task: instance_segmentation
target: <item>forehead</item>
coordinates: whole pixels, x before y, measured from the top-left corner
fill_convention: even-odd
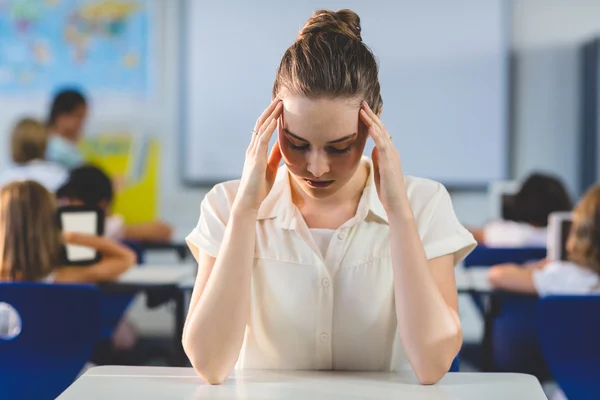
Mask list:
[[[356,99],[312,99],[302,96],[290,96],[283,98],[284,109],[283,114],[285,124],[285,128],[298,136],[310,141],[331,141],[349,135],[356,133],[358,129],[360,100]]]

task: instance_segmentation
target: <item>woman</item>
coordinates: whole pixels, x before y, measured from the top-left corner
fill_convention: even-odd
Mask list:
[[[58,93],[53,99],[48,120],[48,128],[51,134],[48,143],[48,147],[46,153],[46,159],[52,162],[58,163],[68,169],[71,169],[83,164],[84,160],[78,146],[82,133],[83,124],[87,115],[87,101],[85,97],[81,92],[71,89],[67,89]]]
[[[458,314],[454,267],[475,245],[474,239],[456,219],[448,193],[442,185],[425,179],[403,177],[400,158],[380,117],[382,104],[376,59],[361,39],[360,20],[353,11],[344,10],[337,12],[319,11],[305,24],[296,41],[284,54],[273,88],[274,101],[257,120],[248,150],[241,180],[217,185],[202,201],[200,221],[186,241],[200,265],[182,340],[188,357],[200,377],[213,384],[223,381],[237,362],[237,368],[396,371],[413,369],[422,384],[434,384],[447,372],[461,345],[461,328]],[[371,159],[361,157],[368,136],[377,144]],[[268,142],[278,126],[278,140],[268,156]]]
[[[44,160],[47,147],[48,137],[45,126],[41,123],[33,119],[26,118],[20,120],[15,126],[11,135],[11,153],[13,165],[0,173],[0,187],[6,184],[14,181],[31,180],[38,182],[51,192],[55,192],[68,179],[68,172],[64,168],[57,164]]]

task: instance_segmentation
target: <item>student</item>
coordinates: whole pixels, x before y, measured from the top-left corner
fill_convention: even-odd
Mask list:
[[[20,181],[11,183],[0,189],[0,242],[2,246],[0,253],[0,280],[11,281],[50,282],[64,283],[71,282],[82,282],[93,283],[113,280],[135,264],[135,254],[125,247],[106,238],[71,232],[61,232],[57,224],[57,209],[54,196],[38,183],[33,181]],[[85,267],[71,267],[63,265],[62,254],[62,247],[64,243],[92,247],[102,255],[102,259],[98,263]]]
[[[525,180],[519,191],[514,197],[514,201],[510,208],[510,213],[504,219],[490,222],[481,230],[471,230],[476,240],[480,243],[490,247],[546,247],[548,218],[551,213],[558,211],[568,211],[572,209],[572,204],[569,194],[561,181],[555,177],[539,173],[534,173]]]
[[[47,146],[47,134],[45,126],[36,120],[30,118],[26,118],[19,121],[15,126],[11,135],[11,153],[13,165],[0,173],[0,187],[14,181],[27,180],[33,180],[45,186],[49,191],[54,192],[68,179],[68,173],[63,167],[58,164],[44,160]]]
[[[577,205],[574,211],[572,228],[567,241],[567,252],[569,261],[552,261],[544,260],[536,263],[528,264],[525,268],[512,264],[504,264],[491,268],[489,274],[490,282],[494,287],[505,290],[543,295],[558,294],[586,294],[600,292],[600,185],[596,185],[587,192]]]
[[[115,214],[110,215],[110,210],[113,199],[113,185],[109,177],[99,168],[89,165],[84,165],[72,170],[67,182],[58,192],[59,201],[64,204],[93,206],[102,208],[107,215],[104,235],[114,240],[123,240],[153,242],[166,242],[171,240],[172,234],[172,228],[166,223],[159,221],[153,221],[145,223],[126,225],[122,216]]]
[[[83,164],[84,160],[78,146],[82,133],[82,129],[87,113],[87,101],[83,94],[76,90],[68,89],[60,92],[55,96],[52,103],[47,125],[50,133],[50,136],[46,153],[46,159],[50,161],[58,163],[68,169],[71,169]]]
[[[300,32],[295,43],[284,54],[275,79],[272,102],[257,121],[250,137],[241,180],[216,185],[203,199],[198,225],[186,239],[199,267],[182,340],[187,355],[199,376],[210,383],[221,383],[236,364],[241,369],[413,371],[422,384],[433,384],[445,375],[462,344],[454,266],[476,246],[472,236],[457,220],[447,191],[439,182],[403,176],[400,156],[381,120],[382,103],[376,58],[362,41],[359,16],[349,10],[334,11],[317,11]],[[370,160],[362,154],[369,136],[377,145]],[[269,155],[268,144],[278,126],[278,140]]]

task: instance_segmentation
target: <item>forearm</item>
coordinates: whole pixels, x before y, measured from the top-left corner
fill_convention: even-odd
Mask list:
[[[104,257],[117,258],[121,258],[132,257],[135,261],[135,254],[127,247],[122,244],[108,238],[100,236],[78,233],[65,233],[66,243],[69,244],[84,246],[89,247],[94,249]]]
[[[64,267],[56,269],[55,278],[55,282],[84,283],[96,283],[110,281],[115,279],[130,268],[135,264],[135,254],[128,255],[130,256],[116,257],[106,257],[101,261],[88,267]]]
[[[536,290],[534,284],[533,277],[534,271],[542,264],[541,262],[526,268],[520,267],[514,264],[508,264],[495,266],[490,269],[489,274],[490,283],[493,288],[510,291],[518,292],[528,294],[535,294]],[[543,261],[544,265],[547,262]]]
[[[234,210],[228,223],[223,240],[212,271],[200,298],[194,308],[190,310],[184,331],[183,344],[191,363],[202,378],[211,383],[220,383],[229,373],[237,360],[242,343],[249,315],[251,275],[254,257],[256,217],[256,213],[236,213]]]
[[[165,242],[171,240],[172,234],[172,229],[166,224],[157,221],[155,222],[143,223],[126,226],[124,232],[124,239],[128,240],[154,242]]]
[[[388,214],[390,229],[390,238],[395,294],[395,302],[399,333],[406,353],[415,372],[422,383],[433,383],[440,379],[448,370],[461,345],[462,337],[459,318],[456,311],[447,304],[440,291],[429,268],[428,261],[409,205],[395,212]]]

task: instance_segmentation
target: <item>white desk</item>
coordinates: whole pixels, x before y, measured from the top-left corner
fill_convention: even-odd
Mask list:
[[[196,272],[196,265],[175,264],[169,266],[147,265],[139,266],[132,268],[118,277],[117,282],[122,284],[159,285],[180,285],[184,282],[194,279]]]
[[[455,270],[455,274],[457,289],[460,292],[470,291],[470,290],[484,293],[492,291],[492,289],[488,277],[489,268],[485,267],[477,268],[472,268],[466,269],[458,266]],[[184,290],[192,290],[195,283],[195,275],[190,274],[183,279],[180,283],[180,287]]]
[[[147,400],[170,399],[279,399],[302,400],[369,399],[438,400],[506,400],[547,400],[537,380],[533,376],[516,374],[450,373],[434,386],[420,386],[413,377],[384,373],[295,372],[261,371],[236,372],[221,385],[212,386],[203,383],[190,368],[142,367],[117,367],[107,366],[90,369],[63,393],[57,400],[98,400],[143,399]]]
[[[493,290],[488,277],[489,267],[474,268],[472,267],[467,269],[458,266],[455,270],[455,274],[457,289],[459,292],[470,291],[468,290],[485,293]]]

